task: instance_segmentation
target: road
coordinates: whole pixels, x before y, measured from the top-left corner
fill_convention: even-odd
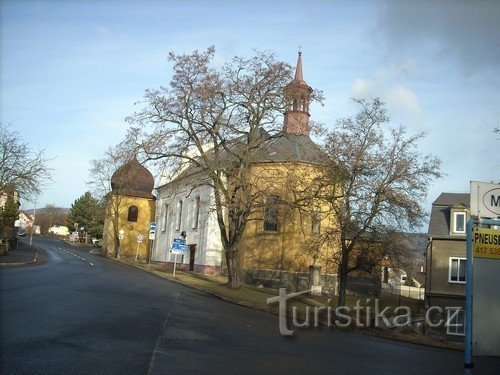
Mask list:
[[[160,278],[137,269],[88,253],[88,249],[79,249],[57,240],[36,237],[34,244],[46,253],[47,260],[43,265],[0,270],[1,282],[1,374],[37,373],[64,374],[92,373],[97,374],[232,373],[246,374],[265,373],[392,374],[462,374],[463,353],[456,351],[432,348],[325,328],[302,330],[291,339],[278,335],[278,317],[228,303],[210,295]]]

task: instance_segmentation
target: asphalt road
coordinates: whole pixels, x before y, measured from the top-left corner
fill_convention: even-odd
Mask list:
[[[0,270],[1,282],[1,374],[66,374],[91,373],[95,374],[236,373],[243,374],[272,373],[385,374],[463,374],[463,352],[432,348],[325,328],[301,330],[292,339],[279,336],[278,317],[228,303],[212,296],[92,254],[86,249],[78,249],[57,240],[36,237],[34,244],[45,251],[47,260],[43,265]]]

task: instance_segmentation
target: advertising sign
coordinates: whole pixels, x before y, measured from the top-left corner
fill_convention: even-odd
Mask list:
[[[489,218],[494,219],[500,217],[500,185],[496,184],[481,182],[471,181],[470,190],[470,205],[471,215],[483,218]]]

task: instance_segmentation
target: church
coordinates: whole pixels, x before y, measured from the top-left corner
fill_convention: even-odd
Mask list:
[[[303,78],[302,58],[299,52],[294,79],[284,89],[286,108],[282,130],[276,134],[271,134],[261,128],[261,136],[265,138],[258,150],[260,156],[252,165],[252,178],[259,181],[259,189],[266,192],[266,207],[252,213],[240,242],[240,262],[241,278],[245,283],[274,288],[285,285],[291,290],[304,290],[310,286],[312,274],[315,278],[314,284],[319,284],[319,273],[332,275],[337,272],[332,260],[338,245],[319,242],[322,232],[335,225],[333,218],[324,213],[320,202],[309,202],[307,206],[300,209],[293,205],[283,207],[277,202],[292,201],[297,198],[293,193],[294,187],[303,191],[307,190],[307,184],[321,168],[323,158],[321,150],[310,138],[309,105],[311,101],[312,89]],[[210,185],[202,182],[208,178],[194,168],[192,173],[182,173],[157,188],[156,211],[157,230],[151,256],[151,262],[177,263],[179,268],[207,274],[220,274],[225,272],[225,257],[216,215],[213,209],[214,192]],[[178,238],[182,232],[186,233],[187,252],[183,255],[172,255],[169,250],[174,238]]]

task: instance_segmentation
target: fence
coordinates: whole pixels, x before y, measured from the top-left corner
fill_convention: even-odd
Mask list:
[[[401,296],[416,299],[423,300],[425,293],[425,288],[419,287],[415,287],[403,285],[392,285],[384,283],[382,285],[382,292]]]

